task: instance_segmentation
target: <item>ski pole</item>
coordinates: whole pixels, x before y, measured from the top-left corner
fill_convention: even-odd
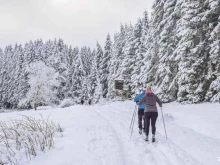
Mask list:
[[[134,123],[135,123],[135,119],[137,111],[137,107],[136,109],[137,105],[135,108],[136,108],[134,116],[132,128],[130,138],[131,139],[133,131]]]
[[[134,117],[135,113],[136,106],[135,106],[133,114],[131,121],[130,128],[131,129]]]
[[[131,129],[134,117],[137,104],[136,106],[135,104],[135,106],[132,118],[130,126],[130,130]]]
[[[167,136],[165,124],[163,114],[162,108],[161,106],[161,110],[163,121],[164,127],[166,138],[167,140]]]

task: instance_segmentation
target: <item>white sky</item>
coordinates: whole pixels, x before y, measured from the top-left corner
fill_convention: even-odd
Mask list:
[[[10,44],[14,45],[15,43],[22,44],[30,40],[41,38],[45,41],[49,39],[60,38],[64,39],[64,43],[74,46],[89,46],[94,47],[98,40],[103,46],[107,33],[110,33],[112,38],[114,33],[119,30],[121,22],[134,24],[138,18],[142,16],[145,9],[151,12],[151,7],[154,0],[0,0],[0,47],[3,48],[7,45]]]

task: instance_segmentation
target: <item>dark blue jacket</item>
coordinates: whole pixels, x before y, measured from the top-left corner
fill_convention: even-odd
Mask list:
[[[139,94],[134,98],[134,102],[140,102],[145,95],[145,91],[144,91]],[[143,103],[137,107],[139,108],[137,109],[143,109],[144,111],[146,104],[145,102]]]

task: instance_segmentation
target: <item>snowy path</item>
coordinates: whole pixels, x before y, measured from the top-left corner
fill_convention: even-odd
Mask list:
[[[151,164],[160,165],[160,164],[167,165],[184,165],[189,164],[194,165],[201,164],[191,156],[179,147],[167,140],[162,135],[158,134],[157,137],[159,139],[157,143],[157,148],[151,144],[147,144],[144,140],[144,135],[140,136],[137,132],[137,124],[136,123],[134,131],[136,131],[133,135],[132,139],[130,141],[130,129],[129,129],[131,117],[131,111],[133,111],[134,107],[122,108],[118,108],[111,106],[105,106],[101,109],[97,107],[97,111],[105,117],[106,119],[112,126],[116,131],[121,139],[123,146],[126,151],[127,164],[137,165],[144,164],[151,162]]]
[[[44,153],[39,152],[37,157],[28,162],[23,159],[18,165],[95,165],[141,165],[145,164],[154,165],[219,165],[218,158],[220,155],[220,131],[215,133],[218,128],[217,124],[220,118],[220,111],[215,109],[220,109],[220,105],[207,104],[203,109],[199,106],[184,106],[173,103],[164,105],[164,113],[170,113],[174,118],[173,120],[166,118],[167,131],[169,139],[165,139],[163,127],[160,112],[157,124],[157,147],[149,143],[148,145],[144,140],[144,135],[139,135],[137,127],[137,118],[135,123],[133,137],[130,141],[130,131],[129,127],[134,108],[134,103],[130,101],[125,102],[117,102],[104,105],[88,106],[80,106],[80,105],[62,109],[54,109],[35,111],[29,111],[6,113],[0,114],[0,120],[6,120],[9,118],[17,118],[21,115],[25,115],[37,117],[41,114],[46,117],[50,114],[50,118],[60,124],[64,129],[64,137],[55,137],[55,148]],[[204,108],[211,108],[210,112],[216,114],[208,117]],[[209,126],[211,129],[203,131],[204,125]],[[190,111],[191,115],[187,118],[186,116]],[[195,124],[194,118],[197,119]]]
[[[58,165],[94,165],[105,165],[109,164],[113,165],[120,164],[124,164],[124,154],[120,145],[121,144],[113,128],[106,122],[104,118],[97,113],[93,107],[77,106],[77,108],[67,110],[70,112],[65,111],[62,113],[68,113],[63,116],[65,121],[59,121],[59,119],[54,119],[62,124],[65,130],[64,137],[59,140],[59,146],[54,150],[43,155],[43,157],[37,157],[30,165],[38,165],[40,160],[42,165],[51,165],[49,164]]]

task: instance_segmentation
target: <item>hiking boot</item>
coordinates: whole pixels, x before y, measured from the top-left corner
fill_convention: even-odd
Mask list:
[[[148,136],[148,134],[145,139],[145,141],[149,141]]]
[[[155,135],[153,133],[152,138],[152,142],[155,142]]]
[[[139,129],[139,134],[142,134],[142,129]]]

